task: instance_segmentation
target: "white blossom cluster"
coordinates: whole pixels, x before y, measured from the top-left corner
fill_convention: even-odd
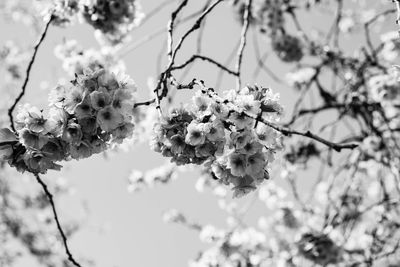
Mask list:
[[[20,108],[16,117],[15,124],[17,132],[15,136],[9,129],[2,129],[0,138],[1,144],[0,148],[1,159],[6,160],[20,171],[27,171],[35,173],[46,173],[48,169],[58,169],[62,168],[57,162],[70,159],[80,159],[89,157],[93,154],[99,153],[105,150],[112,144],[118,144],[132,135],[134,126],[133,121],[133,111],[134,101],[133,94],[136,90],[136,86],[131,79],[123,74],[116,75],[104,69],[93,71],[89,69],[82,75],[78,75],[76,79],[68,85],[60,85],[53,89],[49,97],[50,109],[47,115],[37,108],[27,104]]]
[[[77,0],[37,0],[29,1],[18,0],[14,1],[8,1],[0,4],[0,11],[13,20],[22,21],[28,25],[34,25],[38,32],[41,27],[43,16],[46,20],[51,18],[51,23],[57,26],[64,27],[74,22],[77,17],[79,21],[88,23],[99,33],[97,37],[101,40],[106,40],[112,44],[116,44],[126,40],[128,35],[132,29],[138,26],[144,15],[141,10],[141,6],[138,0],[85,0],[81,1]]]
[[[94,28],[102,33],[108,41],[115,44],[120,42],[127,37],[128,33],[135,27],[138,25],[143,17],[143,13],[141,11],[141,7],[137,0],[113,0],[109,1],[103,0],[85,0],[82,9],[82,15],[86,22],[90,24]]]
[[[167,117],[162,119],[155,127],[155,135],[152,144],[153,149],[167,157],[172,157],[171,161],[179,165],[191,164],[204,165],[208,167],[217,180],[227,185],[233,185],[234,195],[241,196],[255,189],[264,180],[269,178],[268,166],[274,159],[275,152],[281,149],[280,138],[281,134],[272,128],[258,121],[258,117],[271,122],[276,122],[283,109],[278,101],[278,96],[269,89],[255,87],[246,87],[237,92],[233,90],[227,91],[221,98],[213,92],[198,91],[193,98],[193,105],[191,110],[181,108],[175,110]]]

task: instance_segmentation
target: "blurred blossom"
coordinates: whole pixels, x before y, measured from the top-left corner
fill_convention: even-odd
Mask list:
[[[167,223],[182,223],[186,222],[186,219],[183,214],[179,212],[179,211],[175,209],[172,209],[164,213],[163,217],[163,221]]]
[[[84,0],[82,7],[81,14],[84,20],[104,35],[106,40],[114,44],[118,43],[125,39],[131,30],[139,24],[144,15],[141,11],[141,7],[139,1],[135,0],[114,0],[110,1],[98,0]]]
[[[146,188],[150,188],[158,184],[166,184],[173,180],[177,179],[177,174],[178,170],[184,170],[181,168],[179,168],[175,165],[168,162],[160,166],[151,170],[147,171],[144,173],[137,170],[133,170],[128,178],[128,192],[134,192],[139,191]]]

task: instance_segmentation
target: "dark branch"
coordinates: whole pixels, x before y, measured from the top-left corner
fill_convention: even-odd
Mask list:
[[[68,257],[68,259],[74,266],[78,267],[82,267],[74,258],[70,251],[69,246],[68,248],[67,238],[64,232],[60,223],[53,198],[53,196],[48,189],[48,188],[45,182],[40,178],[39,174],[34,174],[36,178],[36,179],[41,186],[49,201],[51,206],[58,230],[61,236],[65,250],[66,253]]]
[[[21,91],[17,98],[15,100],[13,104],[8,111],[8,115],[10,120],[10,126],[13,131],[16,132],[16,130],[14,124],[13,114],[12,114],[15,108],[24,95],[25,93],[27,84],[29,80],[30,74],[31,69],[35,60],[37,52],[47,33],[49,27],[54,17],[52,16],[51,16],[46,24],[44,29],[39,39],[34,47],[34,52],[29,63],[27,68],[24,82],[22,86]]]
[[[199,55],[193,55],[191,58],[184,63],[180,65],[172,67],[171,70],[171,71],[181,69],[185,67],[197,59],[202,59],[200,60],[206,61],[212,64],[213,64],[222,70],[232,75],[236,76],[237,74],[237,73],[231,70],[220,63],[208,57]]]
[[[250,16],[251,10],[252,0],[247,0],[246,5],[246,6],[243,17],[244,22],[243,25],[241,33],[240,43],[237,54],[236,70],[237,76],[236,80],[237,90],[239,90],[241,86],[241,70],[242,60],[244,49],[246,45],[246,37],[250,22],[251,14]]]

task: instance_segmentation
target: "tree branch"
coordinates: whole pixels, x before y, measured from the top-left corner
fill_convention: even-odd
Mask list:
[[[244,50],[246,43],[246,37],[250,22],[251,15],[250,17],[251,10],[252,0],[247,0],[246,5],[246,6],[243,17],[243,25],[241,33],[240,43],[237,54],[236,71],[237,75],[236,82],[237,90],[239,90],[241,86],[241,71],[242,59]]]
[[[74,266],[78,267],[82,267],[74,258],[68,246],[67,239],[67,238],[64,232],[60,223],[53,198],[53,196],[48,189],[48,188],[45,182],[40,178],[39,174],[35,173],[34,175],[35,175],[37,181],[42,187],[42,188],[48,199],[52,208],[53,213],[55,221],[56,221],[57,228],[61,236],[65,250],[66,253],[68,257],[68,261],[70,261]]]
[[[26,87],[29,80],[30,74],[31,69],[35,60],[37,52],[47,33],[49,27],[54,17],[51,15],[47,23],[46,24],[44,29],[39,39],[34,47],[34,52],[29,63],[27,68],[24,82],[22,86],[21,91],[17,98],[15,100],[13,104],[8,111],[8,115],[10,120],[10,126],[13,131],[16,132],[16,130],[14,124],[13,112],[15,108],[24,95],[26,90]]]

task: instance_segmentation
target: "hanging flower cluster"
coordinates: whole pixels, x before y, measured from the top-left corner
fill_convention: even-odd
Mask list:
[[[20,109],[16,117],[15,123],[17,135],[6,129],[2,129],[0,139],[1,158],[8,161],[10,165],[16,167],[20,172],[28,171],[34,173],[45,173],[50,169],[60,170],[61,166],[57,162],[70,159],[80,159],[89,157],[94,154],[102,152],[112,144],[120,143],[126,138],[131,136],[134,128],[133,119],[133,107],[134,103],[133,94],[137,88],[129,77],[122,75],[115,75],[107,70],[102,69],[94,72],[89,70],[82,75],[78,75],[76,79],[68,86],[59,85],[51,93],[49,99],[51,107],[47,116],[40,110],[27,104]]]
[[[89,69],[92,71],[96,71],[104,68],[112,72],[116,73],[120,72],[124,72],[126,68],[124,63],[115,56],[115,51],[110,47],[102,47],[100,51],[93,49],[86,49],[86,50],[79,46],[76,40],[68,40],[59,45],[56,46],[54,52],[59,59],[63,61],[63,68],[68,74],[72,76],[76,74],[83,74],[84,69]]]
[[[205,164],[217,179],[227,185],[232,184],[234,188],[234,196],[240,196],[252,190],[265,179],[269,177],[267,167],[274,159],[274,153],[281,148],[280,139],[280,133],[268,126],[257,121],[257,117],[273,122],[277,121],[283,109],[278,101],[278,96],[273,94],[271,89],[255,87],[246,87],[237,92],[233,90],[227,91],[222,98],[212,91],[198,91],[193,98],[193,108],[189,110],[183,108],[172,111],[170,115],[155,126],[155,135],[152,145],[154,150],[166,157],[172,157],[171,161],[179,165],[190,164]]]
[[[97,30],[104,34],[106,38],[113,43],[117,43],[124,39],[131,30],[136,26],[137,26],[143,17],[143,13],[141,12],[141,8],[137,0],[113,0],[109,1],[101,0],[87,0],[83,5],[82,14],[85,20]]]

